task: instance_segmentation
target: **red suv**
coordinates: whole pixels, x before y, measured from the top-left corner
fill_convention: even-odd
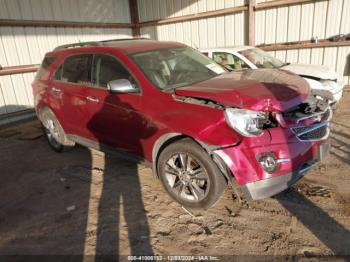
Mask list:
[[[329,121],[332,113],[327,102],[309,96],[308,84],[301,78],[287,71],[274,69],[248,70],[230,73],[199,52],[183,44],[142,39],[130,39],[80,43],[57,47],[54,51],[47,53],[33,83],[36,112],[43,125],[47,139],[54,150],[60,152],[75,145],[75,143],[102,150],[122,152],[122,156],[139,160],[152,165],[155,176],[159,178],[169,194],[182,205],[192,208],[208,208],[218,200],[228,183],[238,184],[248,199],[259,199],[272,196],[291,186],[311,167],[328,153]]]

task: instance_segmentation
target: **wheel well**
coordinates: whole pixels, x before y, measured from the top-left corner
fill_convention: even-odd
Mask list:
[[[153,163],[153,174],[158,178],[157,162],[159,157],[161,153],[165,148],[171,144],[186,138],[191,138],[187,136],[179,133],[170,133],[172,134],[167,134],[158,139],[153,149],[152,161]]]
[[[57,120],[60,124],[64,132],[65,130],[65,129],[63,125],[61,124],[64,122],[60,120],[62,120],[50,107],[46,105],[46,106],[41,107],[37,112],[37,116],[41,123],[44,125],[44,121],[45,119],[43,118],[45,113],[48,112],[52,114]]]
[[[40,121],[42,121],[42,116],[45,111],[48,110],[48,107],[41,107],[41,108],[37,110],[37,116]]]
[[[42,123],[43,119],[44,121],[43,116],[45,112],[49,112],[51,113],[57,118],[56,114],[49,108],[51,107],[45,106],[41,107],[37,112],[37,116],[38,118]]]
[[[185,139],[189,139],[195,142],[196,143],[206,151],[211,157],[214,162],[218,167],[227,182],[229,182],[231,173],[226,171],[228,170],[225,165],[218,158],[215,153],[214,153],[210,150],[208,146],[206,146],[202,143],[191,137],[183,134],[177,133],[172,133],[174,134],[169,134],[165,135],[158,140],[154,148],[153,157],[153,171],[154,175],[158,178],[157,162],[159,157],[161,153],[165,148],[171,144],[179,141]]]

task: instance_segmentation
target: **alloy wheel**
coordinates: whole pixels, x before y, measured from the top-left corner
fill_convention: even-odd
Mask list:
[[[55,147],[59,147],[60,146],[59,139],[60,136],[59,131],[54,121],[50,119],[49,118],[46,122],[47,124],[45,127],[45,129],[46,135],[48,139],[50,144]]]
[[[208,174],[203,165],[194,157],[186,153],[177,153],[169,158],[166,163],[165,170],[165,176],[168,184],[172,192],[176,194],[179,197],[187,201],[198,202],[205,198],[208,193],[210,185],[210,182]]]

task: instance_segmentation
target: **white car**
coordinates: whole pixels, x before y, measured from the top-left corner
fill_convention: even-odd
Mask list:
[[[226,48],[203,49],[201,52],[211,58],[216,62],[226,67],[228,70],[233,71],[247,69],[270,68],[278,68],[291,71],[292,72],[303,77],[309,84],[314,95],[324,97],[328,99],[331,105],[338,103],[342,96],[344,84],[338,77],[336,73],[326,66],[302,64],[297,64],[285,63],[267,53],[259,48],[247,46],[236,46],[238,47]]]

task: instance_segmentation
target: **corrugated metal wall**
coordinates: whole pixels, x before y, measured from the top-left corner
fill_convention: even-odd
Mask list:
[[[9,66],[32,64],[39,64],[45,53],[62,44],[93,40],[100,40],[114,38],[131,37],[131,29],[112,29],[90,28],[61,28],[25,27],[0,27],[0,65],[4,67]],[[87,22],[126,23],[130,23],[128,0],[45,0],[0,0],[0,19],[41,20]],[[31,107],[33,103],[31,89],[30,85],[33,79],[34,73],[21,74],[6,76],[0,76],[0,114],[8,113],[20,110],[24,108]]]
[[[176,23],[167,25],[153,26],[141,28],[141,35],[145,37],[149,37],[160,40],[173,40],[185,43],[192,46],[201,48],[225,46],[240,45],[244,44],[247,40],[247,21],[245,11],[241,13],[192,21]],[[146,21],[169,17],[173,17],[198,13],[231,7],[244,5],[245,0],[198,0],[200,1],[190,0],[181,1],[175,0],[139,0],[138,2],[140,21]]]
[[[305,40],[309,40],[316,36],[321,39],[341,33],[350,33],[350,0],[325,0],[312,3],[301,4],[256,11],[256,45],[263,44]],[[210,47],[224,47],[247,44],[248,30],[247,11],[241,13],[187,22],[141,28],[141,35],[160,40],[171,40],[183,42],[193,47],[205,48]],[[154,20],[162,18],[178,16],[242,5],[248,2],[243,0],[154,0],[138,0],[140,20],[145,21]],[[350,46],[348,47],[332,47],[294,50],[271,52],[284,61],[302,63],[322,64],[327,65],[337,71],[340,76],[344,76],[344,81],[350,84]],[[266,0],[257,0],[258,4]]]
[[[256,45],[305,40],[309,40],[314,37],[320,39],[324,39],[342,33],[346,34],[350,32],[350,0],[325,0],[312,3],[308,3],[290,6],[257,11],[256,14]],[[350,84],[350,67],[349,63],[350,59],[350,45],[343,47],[333,47],[293,50],[270,52],[274,55],[282,60],[294,63],[321,64],[329,66],[338,72],[343,78],[346,83]],[[267,2],[263,0],[258,0],[257,3]]]
[[[313,3],[300,4],[257,11],[256,16],[256,44],[285,42],[303,40],[309,40],[313,37],[324,38],[341,33],[350,33],[350,0],[324,0]],[[0,27],[0,63],[3,67],[19,65],[40,63],[44,53],[58,45],[73,42],[131,36],[131,29],[60,28],[20,27]],[[0,19],[43,20],[89,22],[130,22],[128,0],[0,0]],[[240,13],[166,25],[141,27],[141,35],[155,39],[180,41],[197,48],[220,47],[248,44],[248,16],[246,10]],[[238,6],[246,4],[247,0],[138,0],[140,22],[170,17],[174,17]],[[281,51],[271,52],[283,61],[303,63],[322,64],[333,67],[350,85],[350,47],[329,47],[308,49]],[[34,74],[28,73],[19,75],[0,76],[0,114],[15,111],[33,104],[30,86]],[[257,0],[258,4],[266,0]]]

